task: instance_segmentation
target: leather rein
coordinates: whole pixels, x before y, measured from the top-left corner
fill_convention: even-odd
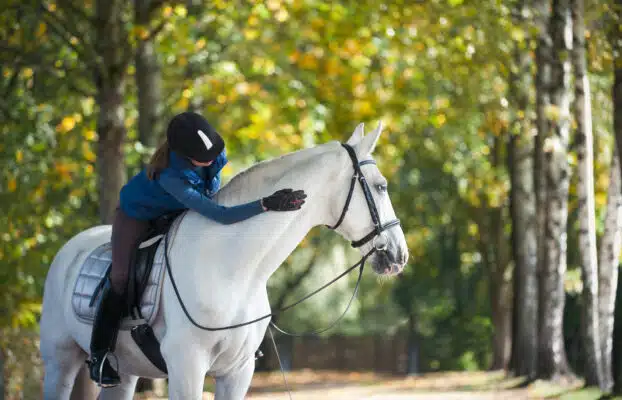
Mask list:
[[[197,322],[189,313],[181,297],[172,273],[168,252],[169,235],[170,230],[166,232],[164,239],[164,252],[166,268],[175,293],[182,309],[189,320],[195,327],[207,331],[219,331],[233,329],[250,325],[279,314],[299,304],[336,282],[354,269],[359,267],[359,272],[353,293],[343,313],[332,323],[328,327],[316,331],[300,334],[285,332],[272,322],[270,323],[280,332],[292,336],[316,335],[332,328],[345,316],[358,292],[365,264],[367,260],[375,251],[386,251],[386,243],[378,244],[375,239],[381,236],[382,232],[392,227],[401,225],[399,219],[391,220],[383,225],[380,221],[380,217],[369,187],[361,169],[362,165],[376,164],[375,160],[366,160],[359,162],[354,150],[350,145],[341,143],[341,146],[345,148],[352,162],[354,173],[344,208],[336,224],[328,227],[334,230],[341,225],[349,208],[357,180],[363,191],[374,227],[370,233],[361,239],[351,242],[352,247],[357,248],[362,246],[370,241],[374,240],[373,247],[358,262],[347,269],[337,277],[295,302],[283,307],[278,310],[246,322],[220,327],[208,327]]]

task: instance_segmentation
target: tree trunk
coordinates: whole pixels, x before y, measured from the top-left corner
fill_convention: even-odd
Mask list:
[[[151,148],[156,147],[162,134],[162,125],[161,117],[162,113],[161,96],[161,72],[155,46],[155,39],[152,34],[146,38],[139,41],[135,56],[136,70],[136,80],[138,99],[138,124],[139,140],[143,146]],[[151,23],[153,6],[151,0],[135,0],[135,18],[137,26],[147,29]]]
[[[538,34],[536,57],[537,70],[535,79],[536,93],[536,122],[537,132],[534,142],[534,181],[536,204],[537,267],[536,268],[538,288],[537,311],[537,334],[535,338],[538,342],[538,353],[535,358],[537,363],[540,350],[540,339],[542,327],[546,318],[544,312],[543,303],[545,295],[544,277],[545,265],[545,253],[546,197],[547,189],[544,144],[545,140],[549,133],[549,122],[546,117],[546,111],[550,104],[550,96],[549,89],[551,78],[551,55],[552,41],[548,27],[550,15],[550,0],[536,1],[534,7],[536,29]]]
[[[4,349],[0,347],[0,400],[4,400],[5,398],[5,390],[6,392],[5,383],[5,366]]]
[[[602,360],[604,389],[607,393],[613,386],[613,371],[612,360],[613,342],[614,312],[617,287],[619,256],[622,246],[622,184],[620,176],[619,155],[615,149],[611,166],[604,231],[599,250],[599,313],[601,356]]]
[[[511,353],[512,339],[512,287],[505,277],[505,268],[496,270],[491,279],[491,295],[492,321],[494,329],[493,336],[493,359],[491,367],[492,370],[504,370],[508,368]]]
[[[551,132],[545,144],[546,155],[545,164],[547,190],[546,192],[545,253],[542,278],[542,311],[541,330],[539,338],[539,376],[546,379],[557,378],[570,372],[564,347],[563,326],[563,314],[565,302],[564,279],[566,268],[568,197],[570,177],[568,153],[570,122],[570,65],[569,58],[571,47],[571,20],[569,0],[553,0],[550,28],[553,44],[551,62],[551,106],[555,113],[549,112],[553,117],[549,120]]]
[[[491,234],[484,236],[485,242],[490,255],[490,289],[492,320],[494,329],[493,336],[493,357],[491,369],[495,370],[508,368],[511,354],[512,338],[512,313],[513,291],[510,274],[510,250],[508,246],[509,239],[505,233],[505,222],[508,217],[504,215],[506,207],[497,207],[486,210],[489,222],[488,230]],[[504,142],[501,135],[495,139],[491,156],[491,164],[496,168],[501,168],[502,160],[501,156]]]
[[[149,34],[144,38],[140,38],[136,49],[135,60],[136,70],[135,74],[138,102],[138,134],[140,143],[145,147],[152,148],[157,146],[158,139],[162,133],[160,121],[161,113],[161,77],[157,54],[155,48],[155,35]],[[148,31],[152,20],[154,7],[153,0],[134,0],[134,12],[136,26]],[[144,391],[156,391],[159,385],[152,380],[145,378],[140,378],[137,387]]]
[[[529,102],[530,72],[530,57],[526,42],[515,44],[514,67],[517,71],[510,76],[510,96],[518,113],[514,118],[508,149],[508,168],[511,180],[510,207],[512,223],[512,252],[514,263],[513,337],[512,344],[511,368],[517,376],[527,376],[530,380],[536,376],[538,324],[537,255],[537,225],[536,202],[534,179],[534,139],[530,132],[530,126],[526,115]],[[516,24],[524,24],[523,11],[524,4],[520,4],[514,11]]]
[[[622,162],[619,161],[619,158],[622,153],[622,44],[619,43],[619,32],[613,35],[612,45],[617,51],[617,55],[614,62],[614,82],[612,90],[614,121],[614,132],[618,158],[618,166],[622,172]],[[622,362],[618,362],[618,364],[615,368],[614,379],[616,392],[622,393]],[[622,19],[622,0],[616,0],[616,12],[619,20]],[[613,255],[615,262],[615,274],[618,274],[618,260],[619,252]],[[617,281],[611,280],[612,284],[615,285]],[[615,297],[616,290],[610,295]],[[615,325],[619,325],[615,320]],[[609,318],[606,322],[610,322]],[[617,347],[622,349],[622,346]],[[618,356],[620,352],[618,349]]]
[[[417,331],[416,317],[413,311],[409,316],[409,328],[408,345],[407,349],[408,353],[407,364],[407,369],[406,374],[409,376],[415,376],[420,373],[419,358],[419,352],[420,346],[419,335]]]
[[[126,135],[124,101],[126,73],[126,69],[130,51],[127,35],[122,17],[124,2],[119,0],[97,0],[96,5],[96,49],[101,58],[101,68],[96,72],[97,100],[99,108],[99,114],[97,124],[98,141],[97,156],[98,188],[100,207],[100,217],[103,223],[111,223],[118,200],[119,192],[125,180],[125,168],[123,146]]]
[[[585,360],[584,374],[587,386],[597,386],[603,390],[601,346],[599,333],[598,292],[598,268],[595,217],[593,150],[593,142],[590,91],[587,70],[585,48],[584,0],[571,0],[574,45],[572,55],[572,60],[575,73],[575,86],[574,115],[576,123],[576,147],[578,162],[578,179],[577,183],[579,224],[579,258],[581,269],[583,285],[582,298],[582,315],[583,323],[582,335]]]

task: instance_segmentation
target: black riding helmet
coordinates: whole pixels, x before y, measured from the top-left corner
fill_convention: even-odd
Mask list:
[[[209,162],[214,160],[224,149],[225,144],[223,139],[204,117],[194,112],[184,112],[173,117],[168,126],[167,131],[167,139],[170,149],[183,156],[199,162]]]

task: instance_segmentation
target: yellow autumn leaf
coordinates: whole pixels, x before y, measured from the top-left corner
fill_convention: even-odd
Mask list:
[[[174,9],[175,14],[180,17],[186,17],[187,13],[187,10],[185,6],[181,5],[176,5]]]
[[[436,115],[431,118],[432,120],[433,125],[437,128],[438,128],[442,127],[445,123],[446,121],[446,117],[445,115],[441,113]]]
[[[20,163],[23,161],[23,152],[22,150],[18,150],[16,153],[16,160],[19,164]]]
[[[162,11],[163,18],[164,17],[169,17],[171,16],[173,12],[173,8],[170,6],[165,6]]]
[[[255,26],[258,24],[259,20],[257,16],[255,15],[250,15],[247,21],[247,24],[250,26]]]
[[[43,197],[44,193],[44,189],[43,185],[39,185],[35,190],[32,195],[34,201],[40,201]]]
[[[205,47],[206,43],[206,40],[202,38],[195,43],[195,49],[198,50],[199,50]]]
[[[138,25],[134,27],[133,32],[134,36],[144,40],[145,39],[147,39],[149,35],[149,31],[143,26],[142,25]]]
[[[225,177],[227,177],[231,176],[233,172],[233,168],[232,168],[231,164],[228,164],[223,167],[222,172]]]
[[[327,75],[332,76],[333,76],[337,75],[340,71],[340,64],[337,58],[331,58],[325,63],[325,68]]]
[[[8,182],[8,188],[9,192],[15,192],[15,191],[17,187],[17,183],[15,178],[13,177],[11,177]]]
[[[266,6],[267,4],[268,9],[274,11],[280,8],[281,6],[281,2],[278,0],[268,0]]]
[[[353,105],[354,111],[358,113],[360,116],[364,116],[368,115],[372,113],[373,109],[371,102],[370,102],[366,100],[356,100]]]
[[[259,35],[259,31],[255,29],[245,29],[243,33],[244,33],[245,39],[249,40],[253,40],[257,38]]]
[[[284,9],[280,9],[276,14],[275,17],[277,21],[281,22],[285,22],[289,17],[289,13]]]
[[[36,37],[40,38],[45,34],[47,30],[47,26],[44,22],[40,22],[37,28],[36,35]]]
[[[606,206],[607,201],[607,194],[602,192],[600,192],[595,194],[595,204],[597,208]]]
[[[63,133],[69,132],[71,130],[75,127],[76,121],[74,117],[72,116],[65,116],[57,126],[56,129],[58,132]]]
[[[88,130],[84,132],[83,136],[86,140],[91,141],[95,141],[97,138],[97,133],[93,130]]]
[[[291,63],[295,63],[299,60],[300,56],[300,52],[298,50],[294,50],[293,52],[289,54],[288,58]]]
[[[175,105],[176,108],[181,109],[187,109],[189,104],[189,102],[188,98],[182,97],[177,101],[177,102]]]
[[[317,64],[318,66],[317,60],[313,54],[309,53],[305,53],[300,60],[299,64],[302,68],[309,69],[317,69]]]
[[[90,145],[88,142],[82,142],[82,152],[85,159],[90,162],[94,162],[96,160],[96,156],[94,152],[91,150]]]
[[[22,72],[23,77],[28,78],[32,77],[33,76],[33,72],[32,68],[24,68]]]

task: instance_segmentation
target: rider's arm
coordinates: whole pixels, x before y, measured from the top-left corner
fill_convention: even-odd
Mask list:
[[[232,224],[249,218],[264,212],[260,199],[259,200],[244,204],[231,207],[227,207],[220,205],[190,185],[182,178],[163,173],[158,180],[162,188],[174,197],[185,206],[198,212],[206,217],[222,224]]]

